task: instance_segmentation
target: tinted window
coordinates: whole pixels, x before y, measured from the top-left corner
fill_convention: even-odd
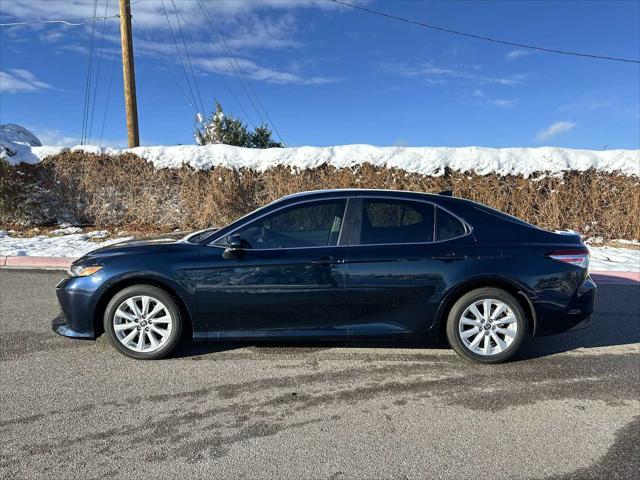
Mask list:
[[[436,230],[437,234],[437,240],[440,241],[462,236],[466,233],[466,227],[462,222],[444,210],[437,208]]]
[[[266,216],[233,233],[238,234],[247,242],[247,248],[265,249],[270,248],[281,248],[327,246],[337,244],[344,214],[345,200],[333,200],[331,201],[308,203],[287,208]]]
[[[434,218],[434,206],[428,203],[418,202],[374,199],[370,200],[363,199],[362,218],[358,241],[352,243],[367,244],[377,244],[423,242],[433,242]]]

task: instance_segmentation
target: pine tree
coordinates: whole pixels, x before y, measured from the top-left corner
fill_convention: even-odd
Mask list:
[[[195,136],[196,141],[199,145],[214,144],[222,144],[253,148],[280,148],[284,146],[280,143],[276,142],[272,139],[272,132],[266,125],[262,125],[256,128],[253,132],[249,132],[246,125],[239,119],[229,115],[225,115],[222,106],[216,100],[216,110],[206,121],[202,123],[202,128],[196,127]]]

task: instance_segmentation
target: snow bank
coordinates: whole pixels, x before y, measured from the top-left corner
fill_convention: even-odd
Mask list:
[[[58,236],[50,237],[43,235],[28,238],[12,237],[5,231],[0,231],[0,256],[32,256],[55,257],[79,257],[94,249],[132,239],[132,237],[115,238],[101,242],[90,241],[89,238],[103,238],[109,234],[105,231],[98,231],[80,234],[76,233],[72,234],[58,234]]]
[[[618,150],[596,151],[549,147],[531,148],[439,147],[377,147],[369,145],[351,145],[324,147],[305,147],[274,149],[252,149],[222,145],[185,145],[181,146],[155,146],[126,149],[102,148],[95,146],[77,146],[70,150],[114,155],[131,152],[153,163],[156,168],[177,168],[185,165],[204,170],[217,166],[232,168],[248,168],[260,171],[279,165],[302,169],[308,169],[327,164],[339,168],[350,168],[366,162],[381,167],[397,167],[409,172],[435,176],[443,175],[446,167],[459,171],[472,171],[481,175],[491,174],[531,176],[535,172],[560,173],[566,171],[585,171],[592,168],[604,172],[619,172],[626,175],[640,176],[640,150]],[[48,156],[56,154],[68,149],[61,147],[42,146],[31,148],[30,153],[20,160],[29,163],[35,163]]]
[[[640,250],[636,249],[609,247],[595,247],[589,246],[590,254],[590,271],[617,271],[640,272]]]
[[[37,147],[41,146],[40,140],[28,130],[20,125],[12,124],[0,125],[0,158],[12,164],[23,162],[32,163],[39,161],[39,158],[32,152],[31,147]]]

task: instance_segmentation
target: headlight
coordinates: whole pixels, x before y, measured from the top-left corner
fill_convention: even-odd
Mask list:
[[[88,276],[92,275],[97,272],[103,268],[102,266],[92,266],[72,265],[68,272],[72,277],[81,277]]]

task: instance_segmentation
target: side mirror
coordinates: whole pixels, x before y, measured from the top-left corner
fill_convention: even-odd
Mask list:
[[[243,240],[239,234],[230,235],[227,239],[227,246],[223,253],[223,258],[227,259],[231,259],[236,258],[242,253],[244,244]]]

